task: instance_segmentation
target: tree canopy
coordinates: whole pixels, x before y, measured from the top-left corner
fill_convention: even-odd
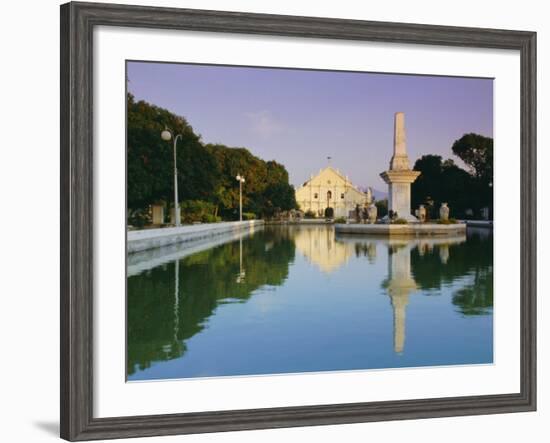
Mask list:
[[[174,134],[182,134],[177,146],[177,158],[179,199],[184,200],[193,199],[198,200],[207,199],[216,187],[219,177],[215,160],[204,150],[199,138],[184,118],[175,115],[166,110],[147,103],[143,101],[135,102],[132,95],[128,95],[127,125],[127,203],[129,209],[141,209],[158,201],[173,201],[173,141],[163,141],[159,134],[166,128],[170,128]]]
[[[437,211],[442,202],[448,202],[453,212],[453,216],[463,216],[466,209],[472,206],[471,183],[471,177],[468,172],[460,168],[451,160],[443,161],[441,156],[435,155],[425,155],[416,161],[414,169],[422,173],[412,185],[412,202],[413,208],[417,208],[421,204],[427,204],[427,210],[433,212],[429,214],[429,218],[438,218]],[[430,209],[429,201],[433,201],[433,205]]]
[[[493,139],[488,137],[473,133],[469,133],[464,135],[453,143],[452,148],[453,153],[458,156],[461,160],[471,168],[471,172],[475,177],[488,183],[492,181],[493,175]]]
[[[411,200],[413,208],[417,208],[421,204],[425,204],[431,218],[438,218],[437,210],[442,202],[448,202],[454,217],[470,217],[466,210],[471,209],[475,216],[479,216],[481,209],[487,207],[492,214],[493,202],[492,191],[493,169],[493,142],[491,138],[476,134],[467,134],[454,142],[451,150],[469,167],[469,171],[462,169],[451,159],[444,160],[440,155],[424,155],[415,162],[414,169],[422,173],[411,186]]]
[[[284,166],[274,161],[265,161],[253,155],[245,148],[232,148],[219,144],[204,144],[185,118],[143,101],[136,101],[132,95],[128,93],[127,104],[127,201],[129,211],[144,211],[152,204],[159,202],[173,202],[173,141],[163,141],[159,134],[167,127],[175,134],[182,134],[177,144],[178,191],[180,201],[202,201],[213,204],[214,216],[220,215],[227,219],[236,219],[238,215],[239,193],[239,185],[235,178],[236,174],[242,174],[246,180],[243,189],[243,211],[252,212],[258,216],[269,216],[279,210],[288,210],[297,207],[293,187],[289,184],[288,173]]]

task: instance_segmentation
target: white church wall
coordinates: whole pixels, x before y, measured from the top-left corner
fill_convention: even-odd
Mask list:
[[[360,191],[344,176],[337,170],[329,166],[318,173],[296,191],[296,199],[301,210],[305,212],[312,211],[318,216],[324,216],[324,212],[327,207],[333,207],[335,217],[347,217],[350,211],[355,209],[356,205],[363,206],[371,200],[368,195]]]

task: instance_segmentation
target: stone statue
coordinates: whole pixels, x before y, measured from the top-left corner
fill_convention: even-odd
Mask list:
[[[426,221],[426,209],[424,205],[422,203],[417,210],[419,221],[422,223]]]
[[[441,205],[439,212],[440,218],[441,220],[445,220],[445,221],[449,219],[449,214],[450,210],[446,202],[443,202]]]
[[[366,192],[366,200],[367,204],[369,204],[373,202],[373,193],[371,188],[369,187]]]
[[[369,224],[372,224],[376,223],[377,217],[377,208],[375,204],[370,204],[367,208],[368,220]]]

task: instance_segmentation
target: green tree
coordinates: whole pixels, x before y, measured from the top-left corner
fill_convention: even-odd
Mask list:
[[[493,140],[492,138],[473,133],[469,133],[464,135],[453,143],[452,148],[452,152],[456,155],[466,164],[470,167],[473,175],[479,179],[487,183],[491,182],[493,177]]]
[[[425,204],[430,219],[438,218],[438,209],[442,202],[448,202],[452,212],[452,216],[461,218],[465,216],[465,209],[472,208],[479,210],[482,205],[479,195],[475,193],[475,178],[466,171],[459,167],[450,159],[443,161],[441,156],[435,155],[425,155],[415,162],[414,169],[422,173],[411,187],[411,197],[412,205],[415,209],[421,204]]]
[[[460,158],[468,167],[469,171],[462,169],[451,159],[443,160],[441,156],[435,155],[427,155],[423,156],[415,162],[414,169],[422,173],[412,185],[411,190],[411,201],[414,209],[420,204],[434,203],[427,207],[430,218],[438,217],[437,210],[442,202],[448,202],[452,212],[452,216],[462,218],[466,216],[466,210],[471,209],[479,216],[482,208],[487,207],[492,214],[493,200],[492,186],[493,176],[493,138],[471,133],[464,135],[453,143],[452,152]]]
[[[491,215],[493,210],[493,140],[492,138],[473,133],[469,133],[464,135],[453,143],[452,149],[453,153],[459,157],[470,167],[470,171],[474,178],[471,189],[473,195],[477,197],[478,208],[488,207]]]
[[[264,161],[253,155],[247,150],[243,148],[231,148],[217,143],[216,145],[207,145],[206,149],[216,158],[221,175],[216,193],[216,201],[220,212],[227,218],[236,218],[238,214],[239,186],[235,178],[237,174],[243,174],[246,180],[243,186],[243,210],[254,213],[259,216],[270,217],[278,210],[288,210],[297,207],[294,189],[289,183],[288,173],[284,166],[274,161]]]
[[[388,199],[381,199],[383,200],[379,200],[375,201],[375,205],[377,209],[377,218],[381,218],[387,215],[388,213]]]
[[[163,141],[160,136],[161,131],[167,127],[182,136],[177,145],[178,186],[180,202],[199,201],[204,208],[212,203],[213,213],[201,214],[201,218],[215,219],[220,215],[227,219],[238,218],[239,188],[235,176],[242,173],[246,179],[243,189],[243,210],[261,216],[271,216],[275,211],[292,209],[297,206],[293,187],[289,183],[288,173],[284,166],[274,161],[265,161],[253,155],[245,148],[231,148],[221,144],[204,145],[184,118],[143,101],[136,102],[132,95],[128,93],[127,112],[127,194],[129,219],[135,219],[132,214],[146,211],[148,206],[159,201],[173,203],[173,155],[172,142]],[[190,205],[182,204],[182,208],[192,209]]]
[[[160,132],[168,126],[174,133],[183,135],[177,145],[177,160],[179,196],[181,200],[193,199],[209,201],[216,188],[219,174],[215,160],[204,150],[199,138],[185,119],[166,110],[149,104],[143,101],[135,102],[134,97],[129,93],[127,113],[127,202],[129,210],[143,209],[157,201],[173,202],[173,143],[161,140]]]

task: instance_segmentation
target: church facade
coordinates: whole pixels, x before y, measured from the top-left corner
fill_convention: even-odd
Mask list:
[[[301,210],[305,212],[310,211],[321,217],[325,215],[325,209],[330,207],[334,209],[334,217],[349,217],[350,211],[354,211],[357,205],[364,207],[372,202],[372,194],[370,190],[365,193],[356,188],[347,177],[343,175],[335,168],[328,166],[320,171],[316,176],[313,176],[299,188],[296,191],[296,200]]]

